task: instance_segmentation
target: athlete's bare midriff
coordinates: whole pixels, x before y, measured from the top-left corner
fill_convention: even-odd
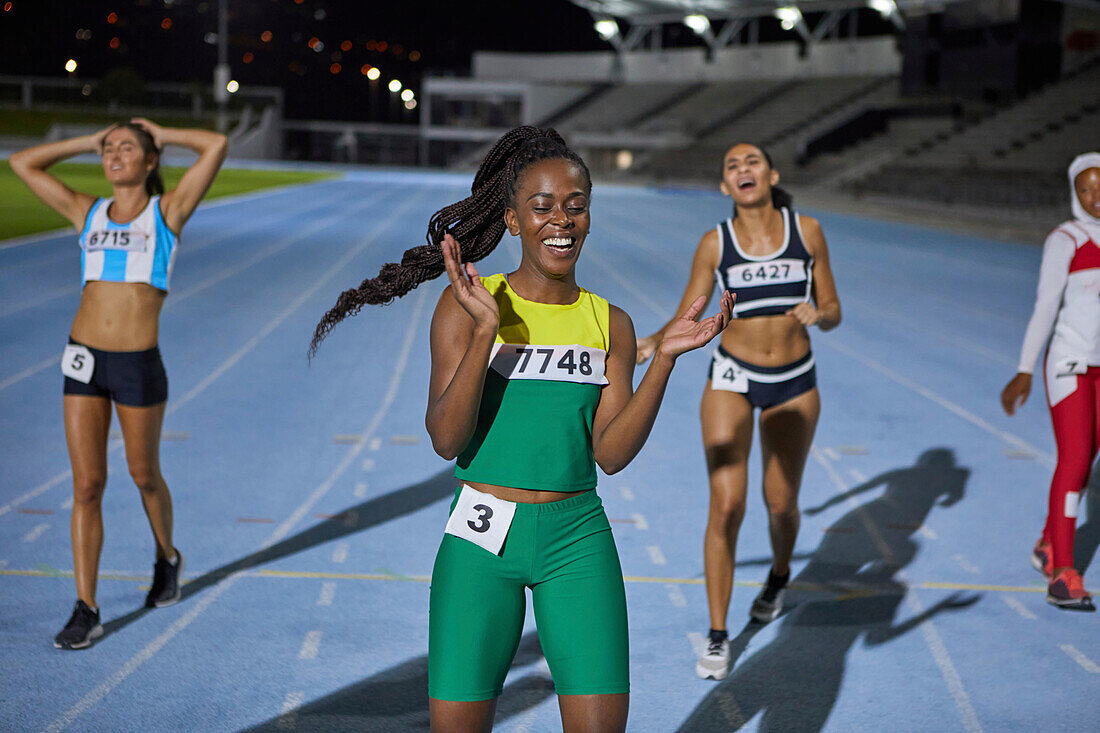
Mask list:
[[[158,344],[159,315],[166,293],[148,284],[98,281],[90,281],[84,286],[79,307],[71,328],[71,335],[73,339],[87,346],[107,351],[140,351],[152,348]]]
[[[499,486],[467,481],[465,483],[478,491],[490,494],[501,500],[519,503],[530,503],[534,504],[549,503],[573,497],[587,492],[583,491],[564,492],[521,489],[517,488]]]
[[[721,336],[721,344],[723,349],[737,358],[757,366],[772,367],[784,366],[804,356],[810,349],[810,340],[806,329],[794,316],[782,315],[772,315],[732,320]]]

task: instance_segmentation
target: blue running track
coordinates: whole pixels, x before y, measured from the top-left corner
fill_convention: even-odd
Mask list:
[[[0,729],[26,731],[425,730],[428,579],[453,487],[449,465],[435,456],[422,426],[428,374],[428,322],[444,281],[431,282],[388,307],[368,309],[333,332],[310,367],[304,357],[312,328],[339,293],[420,242],[430,213],[468,191],[468,177],[378,172],[217,202],[203,206],[185,230],[160,335],[171,388],[161,462],[175,501],[176,543],[188,558],[184,602],[149,613],[141,608],[153,558],[152,539],[117,438],[111,441],[99,600],[108,634],[89,650],[62,653],[51,646],[75,599],[69,541],[70,477],[61,419],[59,358],[79,296],[79,258],[73,234],[0,248]],[[803,520],[787,613],[768,626],[747,626],[747,609],[770,564],[765,513],[755,488],[742,532],[730,624],[737,665],[724,683],[698,680],[692,668],[707,627],[701,539],[708,497],[697,412],[709,354],[682,357],[648,446],[628,469],[599,483],[626,574],[631,630],[631,731],[827,730],[982,731],[1096,731],[1100,700],[1100,616],[1057,611],[1044,602],[1045,584],[1027,560],[1043,520],[1055,450],[1041,390],[1010,420],[999,410],[998,391],[1013,373],[1037,278],[1040,249],[823,212],[818,215],[828,238],[845,315],[838,331],[813,335],[824,410],[802,489]],[[698,237],[727,213],[718,195],[598,186],[579,281],[629,311],[640,333],[653,330],[676,307]],[[531,619],[497,713],[499,731],[547,731],[561,728],[552,687]],[[1077,561],[1086,569],[1100,542],[1100,503],[1090,501],[1078,532]],[[519,244],[508,238],[480,268],[485,273],[514,268]],[[754,456],[750,481],[759,486],[759,458]]]

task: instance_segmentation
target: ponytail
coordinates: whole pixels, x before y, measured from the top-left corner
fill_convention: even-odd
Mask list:
[[[445,269],[441,243],[445,234],[449,233],[460,242],[463,262],[476,262],[488,256],[501,240],[505,230],[504,213],[514,198],[519,177],[523,170],[534,163],[549,159],[566,159],[580,166],[591,187],[591,176],[582,159],[570,149],[555,130],[522,125],[506,133],[490,149],[475,175],[469,197],[444,207],[433,214],[429,221],[426,234],[427,244],[405,250],[400,263],[385,263],[376,277],[363,280],[358,287],[342,291],[335,304],[317,323],[309,348],[311,358],[330,331],[345,318],[356,315],[365,305],[383,305],[403,296],[422,283],[438,277]]]

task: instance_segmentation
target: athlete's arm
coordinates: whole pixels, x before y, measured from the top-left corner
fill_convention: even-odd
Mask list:
[[[799,223],[807,250],[814,259],[812,271],[812,293],[814,304],[801,303],[786,312],[796,318],[805,326],[817,325],[823,332],[836,327],[841,322],[841,309],[837,292],[829,261],[828,250],[820,224],[811,217],[799,216]]]
[[[705,308],[714,289],[714,272],[718,265],[719,241],[717,231],[712,229],[702,237],[694,255],[689,280],[676,312],[682,313],[702,295],[705,299],[702,308]],[[636,363],[642,363],[653,354],[665,331],[678,317],[674,317],[660,329],[648,337],[637,339]]]
[[[72,223],[78,230],[82,228],[88,212],[95,201],[95,197],[72,189],[53,175],[47,172],[48,168],[63,160],[80,154],[101,151],[103,138],[115,126],[111,125],[93,134],[32,147],[12,154],[9,159],[12,170],[36,196]]]
[[[140,125],[152,135],[157,148],[163,150],[165,145],[175,145],[191,149],[199,154],[198,160],[185,172],[176,188],[167,192],[161,197],[160,206],[166,224],[171,231],[178,234],[195,210],[212,183],[226,156],[228,142],[225,135],[206,130],[162,127],[144,118],[133,118],[132,122]]]
[[[451,460],[461,453],[469,442],[476,428],[484,381],[499,322],[499,314],[495,300],[482,283],[473,263],[462,264],[458,243],[448,233],[442,243],[446,270],[451,283],[444,291],[436,307],[430,331],[431,365],[429,395],[426,417],[426,427],[436,452],[445,459]]]
[[[695,320],[705,305],[706,297],[701,295],[678,317],[665,327],[652,361],[635,392],[632,385],[635,362],[635,335],[632,322],[625,312],[612,305],[610,314],[610,344],[605,369],[608,383],[603,389],[593,422],[593,446],[595,459],[606,474],[613,474],[628,465],[642,448],[652,428],[676,359],[681,354],[705,345],[725,328],[732,316],[733,297],[724,292],[721,298],[721,312],[700,322]]]
[[[1035,304],[1023,341],[1017,373],[1004,388],[1001,395],[1002,407],[1008,415],[1013,415],[1018,407],[1023,405],[1029,395],[1035,362],[1048,340],[1057,317],[1068,278],[1069,266],[1076,251],[1076,242],[1064,231],[1056,228],[1047,238],[1044,244]]]

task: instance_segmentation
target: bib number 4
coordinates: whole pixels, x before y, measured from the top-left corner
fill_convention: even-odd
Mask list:
[[[477,491],[468,485],[464,485],[459,494],[458,499],[447,523],[445,533],[467,540],[494,554],[499,555],[511,525],[516,507],[515,503],[506,501],[489,494]]]

